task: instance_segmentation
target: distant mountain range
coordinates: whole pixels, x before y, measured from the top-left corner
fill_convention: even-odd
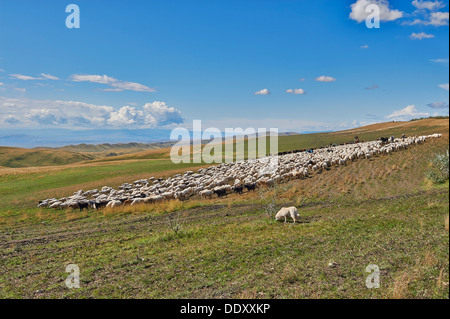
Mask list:
[[[61,147],[69,145],[86,144],[91,144],[95,145],[109,143],[113,144],[122,143],[150,143],[168,141],[170,136],[170,130],[156,129],[138,129],[134,130],[120,129],[100,129],[80,130],[58,129],[0,129],[0,146],[6,146],[27,148],[44,147]]]
[[[171,130],[167,129],[136,129],[132,130],[124,129],[97,129],[81,130],[59,129],[0,129],[0,146],[27,148],[60,148],[62,147],[74,149],[84,149],[84,151],[89,151],[89,145],[104,145],[105,150],[110,148],[149,148],[153,149],[155,145],[148,146],[135,144],[139,144],[170,143],[170,136]],[[280,133],[278,136],[295,135],[300,133],[288,132],[286,133]],[[97,151],[99,147],[94,147]],[[119,147],[115,144],[121,144]]]

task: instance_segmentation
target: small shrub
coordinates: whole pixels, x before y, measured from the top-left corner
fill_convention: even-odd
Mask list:
[[[275,184],[270,187],[260,187],[258,190],[258,194],[263,203],[264,211],[268,218],[272,218],[276,214],[277,210],[276,211],[277,201],[282,193],[286,192],[289,188],[289,186],[285,184],[286,185],[279,184]]]
[[[434,182],[435,183],[442,183],[446,182],[449,178],[449,150],[447,149],[446,153],[440,154],[436,154],[432,160],[431,161],[431,168],[427,173],[427,178]]]

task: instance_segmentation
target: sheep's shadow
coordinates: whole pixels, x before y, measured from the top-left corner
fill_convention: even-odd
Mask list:
[[[280,220],[276,221],[277,223],[288,224],[307,224],[311,223],[311,221],[303,220],[304,221],[300,220],[296,220],[296,221],[291,220],[287,220],[286,222],[283,220]]]

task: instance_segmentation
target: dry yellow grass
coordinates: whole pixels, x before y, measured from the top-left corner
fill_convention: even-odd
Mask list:
[[[410,297],[408,291],[409,285],[415,282],[418,282],[424,278],[425,274],[430,268],[435,267],[439,264],[439,261],[435,254],[432,250],[427,250],[422,258],[417,260],[415,267],[406,270],[400,273],[394,280],[393,284],[388,290],[387,298],[398,299],[405,299]],[[437,282],[436,286],[439,290],[446,284],[443,282],[444,270],[445,269],[441,269],[439,277],[437,278]]]
[[[408,288],[410,281],[410,276],[407,272],[403,272],[402,274],[395,279],[392,289],[391,296],[389,296],[393,299],[404,299],[408,298]]]
[[[125,205],[112,208],[109,207],[102,210],[102,212],[105,216],[117,214],[134,214],[149,213],[149,212],[157,214],[164,213],[168,213],[176,211],[183,209],[187,209],[205,204],[209,200],[199,200],[193,199],[188,201],[170,200],[157,203],[146,204],[144,203],[133,205]]]
[[[444,288],[445,284],[443,281],[444,271],[446,269],[442,268],[440,271],[439,276],[437,280],[437,289],[441,289]],[[448,286],[448,283],[447,284]]]

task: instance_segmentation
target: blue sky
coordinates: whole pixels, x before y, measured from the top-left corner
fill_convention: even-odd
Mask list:
[[[282,131],[320,131],[342,129],[375,122],[401,120],[430,115],[448,115],[449,38],[448,29],[448,1],[378,0],[254,0],[200,1],[196,0],[146,1],[37,1],[1,0],[0,5],[0,129],[35,128],[169,128],[179,125],[190,128],[194,119],[201,119],[205,127],[277,127]],[[377,29],[366,28],[364,8],[369,3],[377,3],[381,9],[381,27]],[[65,8],[71,2],[80,7],[80,29],[68,29],[65,24],[66,16]]]

